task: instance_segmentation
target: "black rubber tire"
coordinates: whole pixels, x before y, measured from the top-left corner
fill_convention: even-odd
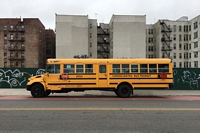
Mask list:
[[[117,96],[119,96],[117,92],[117,89],[115,89],[114,92]]]
[[[47,90],[44,94],[45,97],[50,95],[51,91]]]
[[[132,89],[129,85],[125,84],[120,85],[117,89],[117,93],[119,97],[126,98],[130,97],[131,93],[132,93]]]
[[[44,94],[44,89],[41,85],[37,84],[38,85],[34,85],[31,89],[31,95],[36,98],[38,98],[43,97],[45,93]]]

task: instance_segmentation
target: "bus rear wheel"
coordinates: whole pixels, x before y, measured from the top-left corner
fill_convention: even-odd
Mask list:
[[[126,84],[123,84],[119,86],[117,90],[117,93],[119,97],[125,98],[130,97],[130,96],[132,92],[132,88],[130,86]]]
[[[42,86],[37,84],[38,85],[34,85],[31,89],[31,95],[36,98],[43,97],[44,95],[44,90]]]

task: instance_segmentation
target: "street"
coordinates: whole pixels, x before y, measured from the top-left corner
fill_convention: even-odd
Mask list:
[[[184,96],[180,99],[169,100],[171,97],[143,97],[131,99],[115,99],[107,97],[100,99],[96,99],[93,97],[89,97],[86,99],[79,97],[71,97],[72,99],[64,97],[55,97],[36,99],[30,97],[22,96],[17,99],[13,96],[7,96],[11,99],[4,97],[4,100],[0,100],[0,131],[3,132],[74,132],[88,133],[91,132],[127,132],[195,132],[199,132],[200,128],[199,124],[200,116],[200,106],[199,101],[196,96],[195,100],[185,100],[184,97],[189,98]]]

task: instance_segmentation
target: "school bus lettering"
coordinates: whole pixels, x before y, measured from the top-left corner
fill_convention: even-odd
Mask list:
[[[82,78],[84,76],[80,75],[76,75],[77,78]]]
[[[151,75],[147,74],[141,74],[140,77],[151,77]]]
[[[33,97],[42,97],[47,96],[51,93],[67,93],[73,91],[97,90],[114,91],[116,95],[123,98],[128,97],[133,93],[133,88],[142,89],[153,89],[151,88],[160,89],[170,89],[173,84],[173,65],[171,59],[138,59],[140,58],[134,59],[77,59],[47,59],[47,69],[45,73],[40,76],[33,76],[28,79],[27,86],[26,90],[30,91]],[[67,78],[63,79],[57,77],[62,77],[62,74],[67,74]]]
[[[122,74],[124,75],[113,75],[113,77],[132,77],[132,75],[126,75]]]

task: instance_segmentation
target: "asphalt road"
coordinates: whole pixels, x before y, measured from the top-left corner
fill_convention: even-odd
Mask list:
[[[56,100],[49,100],[41,99],[39,100],[4,100],[0,101],[0,132],[53,132],[90,133],[99,132],[114,133],[153,132],[188,132],[200,132],[200,107],[199,100],[62,100],[64,99]]]

